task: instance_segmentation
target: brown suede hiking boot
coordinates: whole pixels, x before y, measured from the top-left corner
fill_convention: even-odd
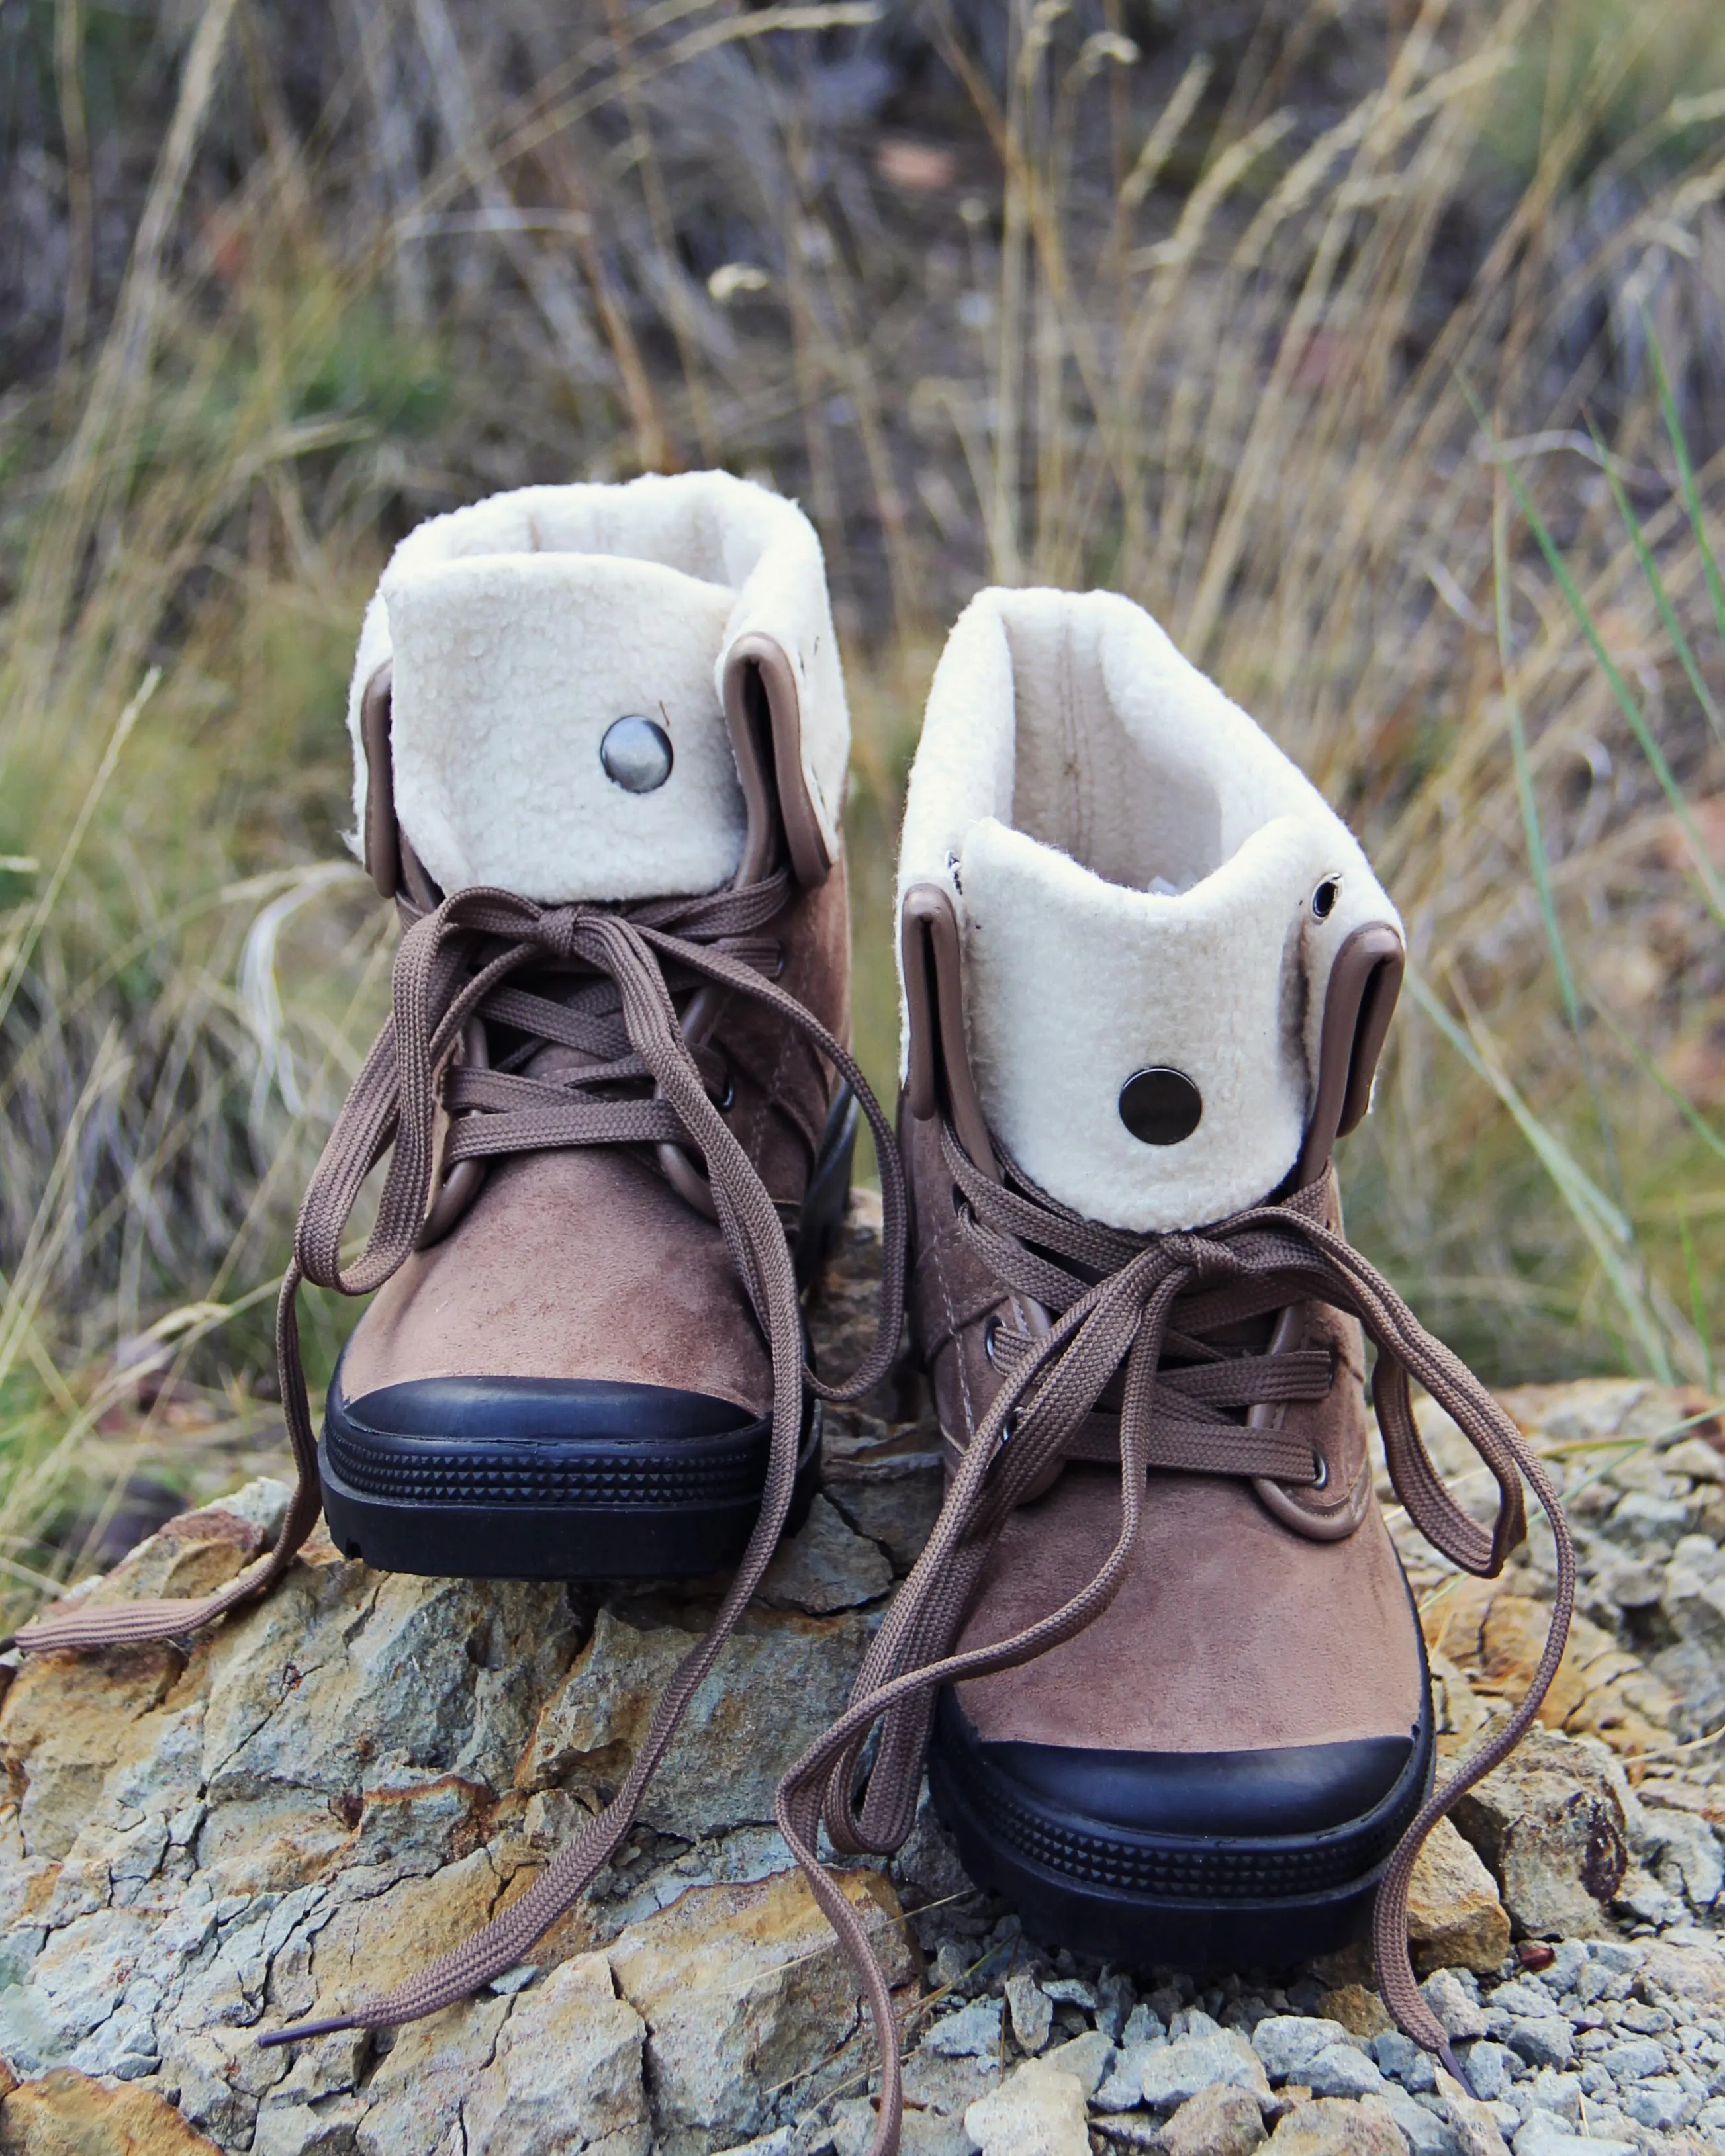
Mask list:
[[[1419,2041],[1444,2043],[1408,1969],[1404,1919],[1408,1871],[1434,1820],[1527,1726],[1561,1652],[1572,1594],[1568,1543],[1547,1478],[1500,1409],[1342,1238],[1331,1147],[1363,1114],[1403,966],[1400,923],[1354,839],[1302,776],[1137,608],[1113,595],[988,592],[960,620],[936,675],[909,789],[899,874],[906,1040],[901,1137],[913,1204],[913,1335],[931,1382],[949,1460],[948,1496],[929,1543],[872,1645],[846,1716],[787,1777],[779,1815],[806,1868],[821,1818],[841,1854],[894,1848],[912,1824],[925,1751],[933,1794],[973,1876],[1013,1901],[1034,1934],[1132,1966],[1285,1967],[1355,1935],[1377,1895],[1377,1958],[1387,2003]],[[1373,1393],[1397,1492],[1426,1535],[1467,1569],[1495,1573],[1523,1532],[1520,1471],[1553,1517],[1563,1583],[1540,1681],[1481,1759],[1437,1799],[1429,1681],[1418,1620],[1376,1496],[1365,1414],[1363,1329],[1377,1349]],[[1450,1502],[1424,1451],[1408,1407],[1410,1373],[1446,1406],[1494,1470],[1501,1505],[1489,1533]],[[879,2150],[897,2146],[898,2079],[888,1999],[869,1975],[886,2059]],[[864,1965],[859,1928],[823,1881],[823,1905]],[[859,1789],[863,1743],[879,1722],[880,1747]]]
[[[721,472],[507,494],[425,522],[398,547],[366,615],[349,701],[358,850],[403,920],[391,1021],[354,1088],[308,1194],[296,1242],[300,1273],[353,1294],[376,1291],[335,1372],[315,1472],[306,1473],[276,1569],[322,1507],[337,1546],[382,1568],[434,1573],[565,1578],[700,1575],[739,1558],[772,1476],[776,1422],[795,1416],[790,1516],[812,1494],[821,1388],[804,1384],[798,1304],[843,1213],[858,1111],[848,1036],[849,922],[839,821],[849,727],[818,540],[792,503]],[[361,1182],[387,1153],[390,1168],[364,1255],[344,1269],[339,1247]],[[283,1384],[291,1429],[311,1466],[290,1288],[283,1301]],[[68,1623],[48,1615],[23,1644],[58,1644]]]
[[[350,702],[358,820],[373,875],[412,921],[452,895],[491,886],[548,909],[602,907],[661,940],[658,957],[711,1105],[772,1199],[806,1286],[842,1216],[857,1114],[849,1086],[831,1080],[820,1037],[848,1037],[848,912],[838,824],[849,729],[817,542],[797,510],[756,486],[713,474],[507,495],[422,526],[396,552],[366,620]],[[775,1386],[769,1343],[692,1139],[631,1042],[617,977],[579,938],[567,953],[543,947],[478,1003],[444,1085],[443,1178],[424,1229],[357,1327],[331,1388],[319,1460],[326,1515],[338,1546],[389,1569],[561,1577],[698,1574],[737,1559],[760,1510]],[[695,949],[777,985],[770,1003],[703,978]],[[796,1508],[806,1510],[818,1461],[818,1404],[811,1392],[801,1419]],[[785,998],[817,1024],[800,1029]]]
[[[817,539],[792,504],[723,473],[509,494],[428,522],[398,547],[365,622],[351,705],[359,829],[371,875],[402,915],[392,1012],[342,1111],[303,1204],[277,1317],[282,1401],[301,1480],[275,1549],[214,1595],[48,1614],[17,1635],[30,1652],[171,1638],[218,1617],[279,1578],[322,1511],[344,1552],[387,1568],[466,1575],[603,1578],[734,1570],[708,1631],[671,1676],[619,1791],[501,1916],[407,1982],[334,2020],[265,2033],[265,2046],[332,2027],[393,2025],[449,2005],[518,1963],[616,1852],[684,1711],[748,1604],[818,1465],[818,1400],[858,1399],[891,1364],[904,1296],[904,1189],[890,1128],[847,1050],[848,930],[839,824],[848,727]],[[800,1296],[842,1213],[857,1111],[874,1129],[883,1188],[882,1325],[871,1353],[842,1385],[809,1371]],[[332,1380],[322,1446],[314,1440],[297,1342],[300,1281],[375,1295]],[[342,1265],[343,1233],[363,1181],[389,1157],[375,1220],[358,1260]]]

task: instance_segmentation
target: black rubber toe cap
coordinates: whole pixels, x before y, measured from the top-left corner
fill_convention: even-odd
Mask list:
[[[1396,1789],[1415,1749],[1412,1738],[1381,1738],[1320,1745],[1234,1752],[1157,1753],[1072,1748],[1026,1743],[981,1744],[979,1751],[987,1766],[1058,1810],[1141,1833],[1256,1839],[1322,1832],[1347,1825],[1373,1812]]]
[[[325,1516],[337,1548],[383,1570],[455,1576],[563,1579],[696,1577],[737,1562],[763,1503],[771,1453],[772,1419],[721,1399],[675,1388],[594,1381],[475,1377],[408,1381],[347,1399],[339,1367],[331,1385],[317,1459]],[[790,1523],[801,1524],[819,1476],[819,1404],[805,1396]]]
[[[339,1396],[339,1375],[331,1391],[330,1407],[349,1430],[384,1439],[533,1442],[679,1440],[722,1437],[751,1428],[760,1419],[745,1407],[714,1397],[675,1388],[590,1380],[478,1377],[412,1380],[383,1388],[350,1401]]]
[[[322,1452],[325,1486],[398,1504],[612,1507],[758,1503],[765,1478],[771,1419],[719,1398],[674,1388],[598,1381],[481,1377],[410,1380],[346,1399],[339,1367],[329,1390]]]
[[[980,1740],[952,1689],[941,1695],[938,1712],[941,1743],[955,1758],[969,1760],[972,1774],[1035,1813],[1142,1835],[1252,1841],[1332,1834],[1403,1806],[1423,1789],[1429,1766],[1430,1730],[1417,1726],[1406,1735],[1242,1751],[1161,1753]]]

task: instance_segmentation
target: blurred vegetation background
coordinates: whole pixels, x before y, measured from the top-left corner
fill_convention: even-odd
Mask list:
[[[343,686],[362,608],[394,541],[425,515],[505,486],[719,463],[797,495],[826,542],[852,687],[859,1044],[883,1091],[896,1063],[888,890],[903,782],[943,626],[983,579],[1111,585],[1148,605],[1355,821],[1408,922],[1413,975],[1371,1119],[1344,1161],[1354,1238],[1491,1378],[1507,1381],[1626,1368],[1715,1386],[1725,1195],[1725,9],[1695,0],[3,0],[0,49],[0,1595],[13,1612],[277,1448],[269,1312],[301,1183],[384,1007],[393,927],[348,858]],[[322,1309],[311,1344],[326,1369],[352,1311]]]

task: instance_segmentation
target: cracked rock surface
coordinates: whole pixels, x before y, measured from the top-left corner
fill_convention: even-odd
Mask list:
[[[515,1897],[626,1774],[666,1675],[711,1616],[722,1582],[614,1589],[420,1579],[371,1573],[316,1537],[275,1595],[190,1642],[0,1669],[0,2156],[849,2156],[868,2144],[870,2053],[857,1984],[772,1825],[776,1779],[843,1702],[859,1656],[939,1505],[939,1437],[908,1378],[826,1419],[824,1491],[701,1694],[624,1852],[523,1968],[476,1999],[408,2028],[260,2051],[258,2032],[397,1983]],[[1716,1932],[1725,1810],[1711,1734],[1725,1716],[1725,1436],[1701,1397],[1643,1383],[1594,1381],[1505,1396],[1573,1491],[1582,1560],[1581,1614],[1537,1737],[1433,1838],[1411,1898],[1416,1961],[1475,2086],[1471,2098],[1388,2023],[1362,1948],[1314,1967],[1202,1977],[1110,1969],[1035,1945],[1006,1906],[972,1888],[929,1810],[891,1866],[845,1873],[904,2008],[909,2156],[1155,2149],[1172,2156],[1581,2156],[1725,2148],[1725,1961]],[[1431,1653],[1441,1748],[1453,1758],[1520,1697],[1542,1641],[1554,1568],[1542,1522],[1500,1582],[1455,1576],[1393,1516]],[[101,1598],[202,1593],[234,1575],[272,1532],[286,1491],[265,1478],[167,1526],[85,1592]],[[822,1367],[849,1368],[871,1324],[878,1215],[856,1201],[814,1324]],[[1420,1405],[1429,1442],[1467,1501],[1491,1492],[1441,1416]]]

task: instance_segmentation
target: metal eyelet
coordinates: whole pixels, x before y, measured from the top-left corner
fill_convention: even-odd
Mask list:
[[[775,946],[775,955],[772,978],[776,980],[781,978],[785,972],[788,961],[785,944],[779,940]]]
[[[733,1068],[728,1065],[725,1070],[722,1096],[713,1103],[720,1114],[728,1113],[734,1104],[736,1095],[735,1073]]]
[[[1311,1452],[1316,1479],[1306,1487],[1319,1492],[1326,1487],[1330,1478],[1327,1461],[1324,1455],[1315,1446]]]
[[[1319,883],[1311,897],[1310,908],[1313,916],[1319,921],[1326,920],[1334,911],[1339,901],[1341,880],[1339,876],[1329,876]]]
[[[986,1320],[984,1329],[983,1342],[986,1358],[991,1367],[997,1367],[996,1344],[1001,1328],[1001,1321],[997,1313],[991,1313]]]

